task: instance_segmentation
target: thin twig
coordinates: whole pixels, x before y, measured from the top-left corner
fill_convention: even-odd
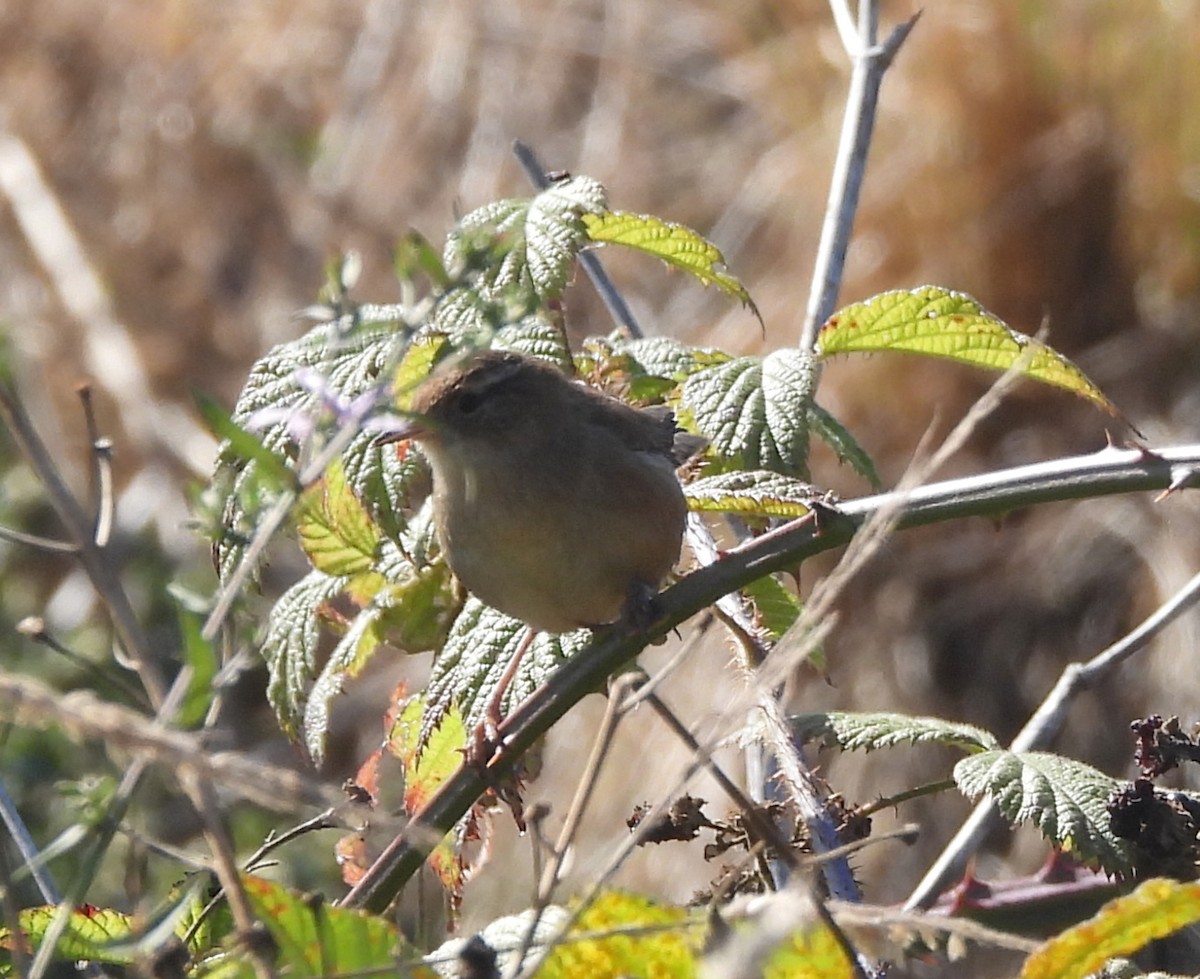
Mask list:
[[[1200,575],[1199,573],[1136,628],[1086,662],[1067,664],[1054,687],[1011,743],[1009,750],[1017,753],[1037,750],[1049,746],[1065,724],[1068,708],[1078,694],[1104,680],[1129,658],[1144,648],[1172,622],[1200,601]],[[961,875],[967,863],[1000,819],[991,799],[979,803],[954,837],[923,878],[905,904],[907,910],[930,907],[948,883]]]
[[[535,908],[519,947],[512,972],[519,974],[534,940],[545,909],[553,898],[567,854],[598,782],[600,772],[612,746],[617,727],[628,711],[628,694],[647,678],[642,671],[618,676],[610,686],[605,714],[593,742],[592,750],[578,781],[576,790],[557,840],[550,851],[549,859],[538,879]]]
[[[847,925],[869,926],[883,930],[899,927],[917,930],[937,931],[962,937],[981,944],[987,944],[1028,954],[1044,946],[1039,941],[989,928],[970,918],[923,914],[907,910],[901,911],[891,907],[876,907],[835,901],[831,901],[828,906],[835,918]]]
[[[91,496],[91,511],[96,515],[93,538],[97,546],[103,548],[108,544],[111,533],[115,508],[112,472],[112,443],[110,439],[102,437],[97,421],[90,383],[82,383],[76,388],[81,404],[91,453],[92,469]]]
[[[793,871],[800,866],[790,843],[771,820],[765,817],[759,807],[727,776],[722,768],[713,760],[710,748],[702,745],[658,695],[651,693],[646,699],[659,718],[709,774],[740,810],[748,830],[760,839],[767,841],[773,848],[777,857]]]
[[[10,836],[16,845],[25,866],[29,868],[32,877],[43,899],[46,904],[57,904],[61,899],[61,893],[39,858],[39,848],[28,831],[14,801],[9,794],[3,782],[0,780],[0,816]]]
[[[895,28],[883,44],[877,46],[878,0],[860,0],[857,48],[853,51],[854,65],[817,255],[805,320],[799,340],[799,348],[808,352],[815,349],[818,328],[834,311],[843,277],[846,256],[859,200],[876,114],[879,92],[884,74],[919,17],[919,13]],[[839,8],[834,4],[835,20]],[[839,19],[839,30],[845,29]]]
[[[52,553],[78,554],[78,549],[73,543],[42,537],[3,526],[0,526],[0,538],[17,544]]]
[[[60,641],[46,629],[45,621],[40,617],[32,616],[19,621],[15,630],[35,642],[52,650],[88,673],[97,684],[116,689],[136,705],[147,710],[152,709],[143,690],[138,688],[123,672],[119,673],[105,671],[100,664],[78,653]]]
[[[63,694],[33,679],[0,674],[0,717],[19,726],[37,729],[58,726],[76,740],[98,743],[122,751],[151,757],[158,763],[177,769],[194,769],[201,778],[215,783],[240,797],[271,809],[290,808],[299,803],[328,806],[338,801],[335,791],[295,772],[262,763],[242,753],[231,751],[212,752],[196,734],[170,730],[123,706],[103,701],[84,689]]]
[[[93,585],[108,610],[121,643],[133,662],[153,704],[161,704],[167,690],[160,660],[153,653],[116,571],[103,549],[95,544],[93,522],[78,504],[16,395],[7,384],[0,383],[0,417],[9,429],[23,456],[27,459],[42,483]]]
[[[92,444],[92,455],[97,481],[96,497],[97,503],[93,539],[98,549],[108,546],[114,524],[115,506],[115,495],[112,470],[112,454],[113,446],[111,440],[106,438],[98,438]]]
[[[620,292],[615,286],[596,254],[584,251],[579,253],[578,259],[600,296],[610,315],[635,338],[643,337],[644,333]],[[518,140],[513,143],[513,151],[529,180],[539,191],[547,188],[550,182],[534,151],[526,144]]]

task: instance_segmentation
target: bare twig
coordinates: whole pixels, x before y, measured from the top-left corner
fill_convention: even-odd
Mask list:
[[[14,801],[0,780],[0,816],[10,836],[16,844],[25,866],[29,868],[32,877],[46,904],[57,904],[61,899],[61,894],[53,880],[39,858],[39,848],[26,828]]]
[[[1135,629],[1085,663],[1072,663],[1065,667],[1057,683],[1012,742],[1009,751],[1026,752],[1048,747],[1063,727],[1069,707],[1078,694],[1108,678],[1125,661],[1144,648],[1173,621],[1200,601],[1200,574],[1198,574]],[[1000,819],[993,802],[986,800],[977,805],[961,828],[923,878],[905,904],[906,909],[930,907],[948,883],[961,875],[968,861]]]
[[[176,769],[189,769],[243,798],[272,809],[290,808],[300,803],[328,806],[339,801],[331,790],[297,773],[266,765],[234,751],[210,752],[196,735],[167,729],[128,708],[104,702],[83,689],[63,694],[32,679],[0,674],[0,718],[23,727],[42,728],[59,725],[75,739],[100,743],[120,751],[148,755],[158,762]]]
[[[633,338],[641,338],[644,334],[633,314],[596,255],[586,251],[579,254],[579,261],[592,282],[613,319],[628,331]],[[514,142],[513,151],[530,182],[540,191],[549,186],[549,180],[544,169],[531,148],[519,140]]]
[[[52,553],[77,554],[79,549],[70,542],[56,540],[22,532],[8,527],[0,526],[0,538],[17,544]]]
[[[78,504],[16,395],[6,383],[0,383],[0,416],[47,491],[52,505],[66,529],[67,535],[96,590],[108,610],[121,643],[133,662],[153,704],[160,705],[167,691],[161,662],[152,652],[114,567],[95,540],[93,522]]]
[[[148,763],[148,758],[143,755],[135,758],[127,768],[108,806],[105,819],[93,827],[90,849],[85,854],[69,893],[59,902],[43,936],[30,970],[29,979],[40,979],[49,967],[70,922],[71,916],[95,878],[102,860],[123,820]],[[158,725],[176,712],[187,690],[186,673],[172,685],[163,698],[155,721]]]
[[[567,854],[596,787],[600,771],[612,746],[616,729],[628,710],[628,693],[645,679],[645,673],[621,674],[610,686],[605,715],[593,741],[592,751],[585,765],[559,835],[549,855],[549,860],[539,876],[535,906],[515,959],[516,964],[512,971],[519,974],[535,938],[543,914],[553,897]]]
[[[834,311],[843,276],[845,261],[864,176],[877,107],[879,91],[884,74],[918,19],[919,13],[894,29],[883,45],[877,45],[878,0],[860,0],[857,44],[851,51],[854,64],[840,139],[834,166],[804,325],[798,343],[802,350],[813,351],[818,328]],[[845,43],[844,17],[837,17],[841,4],[834,2],[834,14]]]
[[[40,617],[33,616],[21,620],[16,627],[17,632],[26,636],[34,642],[47,647],[88,673],[98,684],[118,690],[134,704],[150,710],[144,690],[138,688],[123,672],[106,672],[100,664],[78,653],[58,640],[54,635],[47,630],[44,620]]]

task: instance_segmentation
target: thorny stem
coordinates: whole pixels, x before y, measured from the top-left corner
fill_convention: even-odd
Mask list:
[[[898,493],[885,493],[837,504],[821,522],[800,519],[729,550],[717,562],[691,573],[659,596],[664,616],[646,632],[624,635],[603,635],[566,663],[503,721],[498,731],[502,745],[492,767],[499,771],[512,764],[576,702],[639,653],[652,640],[709,606],[721,596],[770,573],[792,567],[809,557],[847,543],[876,510],[901,505],[896,527],[902,529],[975,515],[987,516],[1035,504],[1189,485],[1200,471],[1200,444],[1156,450],[1106,448],[1100,452],[926,485]],[[429,850],[488,787],[488,774],[470,766],[461,768],[443,784],[342,903],[380,911],[388,906],[406,880],[419,868]]]

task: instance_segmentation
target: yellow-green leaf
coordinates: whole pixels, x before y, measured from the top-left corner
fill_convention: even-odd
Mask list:
[[[812,501],[821,495],[812,485],[800,479],[766,470],[737,470],[695,480],[684,487],[689,507],[693,511],[732,512],[748,516],[792,518],[803,516],[811,511]]]
[[[84,904],[71,913],[69,922],[55,949],[55,959],[86,959],[113,964],[123,964],[132,961],[132,954],[127,947],[115,952],[105,949],[108,945],[128,939],[132,933],[130,915],[110,909]],[[57,906],[50,905],[25,909],[20,912],[18,918],[23,935],[21,940],[26,940],[35,948],[39,947],[57,912]],[[11,953],[14,942],[13,935],[6,927],[0,930],[0,956],[7,958]]]
[[[448,347],[450,340],[444,333],[428,333],[415,337],[408,345],[392,376],[392,390],[396,409],[408,410],[412,396],[418,386],[429,376],[435,364]]]
[[[770,956],[762,971],[763,979],[850,979],[857,974],[854,963],[849,960],[844,950],[831,930],[823,925],[813,924],[798,931]]]
[[[1200,919],[1200,882],[1183,883],[1168,879],[1154,879],[1145,882],[1132,893],[1109,902],[1091,919],[1064,932],[1047,942],[1027,959],[1020,974],[1021,979],[1080,979],[1100,970],[1108,959],[1138,951],[1146,945]]]
[[[302,547],[316,569],[329,575],[349,576],[368,571],[373,565],[380,542],[380,532],[363,506],[346,483],[345,474],[340,462],[334,462],[328,469],[323,479],[308,489],[301,499],[298,509],[297,527]]]
[[[410,699],[396,718],[388,737],[387,748],[402,764],[404,773],[404,804],[407,814],[413,815],[423,807],[437,790],[463,764],[463,751],[467,742],[467,733],[461,713],[453,707],[443,715],[423,745],[421,741],[425,718],[426,703],[423,697],[417,696]],[[455,832],[445,836],[429,855],[429,863],[449,893],[460,898],[465,878],[463,857],[460,848],[455,845]]]
[[[279,974],[300,977],[342,975],[396,974],[400,963],[406,960],[414,964],[411,971],[398,970],[405,975],[433,977],[432,970],[416,964],[418,959],[393,924],[384,918],[359,911],[332,907],[318,897],[294,894],[276,883],[245,875],[243,885],[256,919],[268,929],[275,945],[275,969]],[[245,954],[238,950],[230,954]]]
[[[556,947],[539,966],[538,976],[547,979],[575,979],[582,976],[613,976],[652,977],[656,979],[692,979],[696,975],[697,957],[705,935],[704,919],[697,913],[665,905],[657,905],[639,896],[615,892],[604,893],[584,911],[561,944]]]
[[[1026,377],[1069,390],[1116,415],[1115,407],[1075,364],[1045,344],[1009,327],[968,295],[935,286],[923,286],[915,289],[885,292],[866,301],[842,308],[827,320],[818,336],[818,352],[823,359],[839,353],[893,351],[939,357],[998,371],[1009,370],[1020,363],[1020,372]]]
[[[591,213],[582,215],[588,238],[597,243],[622,245],[657,257],[691,275],[704,285],[714,284],[725,293],[736,298],[752,310],[761,323],[761,317],[744,285],[735,277],[723,270],[726,259],[717,247],[690,228],[652,216],[620,211],[605,211],[597,214]]]

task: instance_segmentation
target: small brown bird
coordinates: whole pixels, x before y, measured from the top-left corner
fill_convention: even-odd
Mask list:
[[[571,380],[546,362],[511,352],[489,351],[474,355],[426,381],[415,393],[411,407],[418,417],[398,438],[417,438],[433,469],[435,517],[440,544],[455,575],[478,599],[542,632],[557,633],[646,615],[650,599],[679,556],[687,509],[674,469],[704,441],[679,433],[667,409],[636,409]]]

